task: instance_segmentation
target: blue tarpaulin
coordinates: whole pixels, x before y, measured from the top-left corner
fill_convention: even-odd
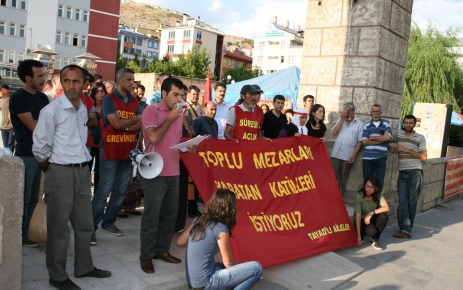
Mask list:
[[[463,115],[454,111],[452,112],[451,125],[459,126],[463,126]]]
[[[247,80],[227,85],[225,101],[233,105],[240,97],[240,91],[243,86],[247,84],[255,84],[259,85],[263,92],[260,100],[272,100],[274,96],[279,94],[292,100],[294,107],[297,103],[297,96],[299,87],[300,69],[295,66],[290,67],[273,73]]]

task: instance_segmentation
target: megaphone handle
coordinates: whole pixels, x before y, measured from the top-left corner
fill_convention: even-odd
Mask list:
[[[137,171],[138,167],[137,163],[133,162],[132,161],[133,167],[133,173],[132,177],[136,177],[137,175]]]

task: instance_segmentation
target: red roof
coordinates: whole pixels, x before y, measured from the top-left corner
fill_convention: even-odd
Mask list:
[[[252,63],[253,58],[248,56],[244,54],[244,52],[237,51],[233,52],[229,51],[225,51],[224,57],[228,57],[234,59],[246,61]]]

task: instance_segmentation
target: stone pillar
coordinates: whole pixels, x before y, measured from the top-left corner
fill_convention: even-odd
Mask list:
[[[9,156],[1,156],[0,159],[0,249],[0,285],[7,285],[7,289],[21,289],[22,271],[22,226],[23,204],[24,180],[24,165],[22,161],[19,157]]]
[[[315,103],[321,104],[325,107],[327,117],[325,121],[333,123],[337,120],[343,104],[352,101],[356,106],[357,117],[363,121],[370,120],[369,113],[372,104],[377,103],[381,105],[384,118],[390,120],[392,126],[397,126],[400,115],[409,37],[413,0],[308,0],[306,27],[304,41],[304,48],[298,100],[298,107],[302,107],[302,99],[304,95],[311,94],[315,96]]]

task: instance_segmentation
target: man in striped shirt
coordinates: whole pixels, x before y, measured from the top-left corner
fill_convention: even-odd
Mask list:
[[[384,184],[384,178],[386,169],[387,151],[387,146],[392,137],[392,132],[390,124],[388,121],[381,118],[382,111],[381,110],[381,105],[377,104],[372,105],[370,114],[373,119],[365,124],[362,135],[362,142],[365,147],[364,154],[362,159],[364,182],[369,177],[374,175],[378,177],[383,187]]]
[[[412,229],[419,195],[421,190],[423,173],[421,161],[427,160],[426,141],[424,136],[417,133],[413,130],[416,124],[416,118],[412,115],[408,115],[404,117],[403,126],[405,130],[398,131],[393,141],[398,144],[395,146],[388,146],[392,153],[398,153],[398,158],[399,174],[397,186],[398,189],[399,203],[397,210],[398,223],[400,231],[393,234],[394,237],[401,238],[412,238]]]

